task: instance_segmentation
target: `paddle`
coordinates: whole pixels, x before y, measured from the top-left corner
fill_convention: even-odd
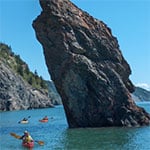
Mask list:
[[[14,133],[11,133],[9,134],[17,139],[20,139],[21,137],[21,136]],[[36,140],[33,142],[36,142],[40,145],[44,145],[44,143],[45,142]]]
[[[17,135],[14,133],[10,133],[10,135],[18,139],[22,138],[20,137],[22,136]]]
[[[37,141],[36,139],[35,143],[36,141],[39,145],[43,146],[41,145],[44,145],[44,142],[42,141]]]

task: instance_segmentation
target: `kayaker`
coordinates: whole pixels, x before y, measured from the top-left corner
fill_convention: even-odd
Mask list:
[[[41,120],[48,120],[48,117],[46,116]]]
[[[23,118],[22,121],[28,121],[28,119],[27,118]]]
[[[19,138],[23,140],[23,143],[26,143],[33,142],[33,138],[31,136],[28,131],[24,131],[24,135],[20,137],[22,138]]]

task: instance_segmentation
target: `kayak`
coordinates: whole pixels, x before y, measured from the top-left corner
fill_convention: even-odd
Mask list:
[[[34,146],[34,142],[32,141],[30,142],[24,143],[23,141],[22,146],[26,147],[27,148],[33,148]]]
[[[22,124],[27,124],[29,121],[28,120],[24,121],[26,120],[22,120],[18,122]]]
[[[45,123],[48,122],[48,119],[43,119],[38,121],[43,122]]]

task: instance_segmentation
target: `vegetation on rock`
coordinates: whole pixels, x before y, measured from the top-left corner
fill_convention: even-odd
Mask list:
[[[15,53],[13,52],[12,51],[11,47],[6,44],[2,43],[0,43],[0,60],[7,65],[14,71],[18,74],[33,87],[36,89],[43,89],[47,91],[48,91],[47,85],[45,81],[45,79],[44,81],[41,75],[40,77],[35,69],[35,72],[34,73],[30,71],[28,66],[20,57],[20,55],[13,54]]]

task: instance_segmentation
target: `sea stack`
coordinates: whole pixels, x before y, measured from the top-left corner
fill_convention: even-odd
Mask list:
[[[148,125],[150,122],[150,116],[144,109],[137,106],[132,99],[130,93],[134,92],[134,87],[132,83],[129,79],[129,75],[132,73],[129,65],[122,55],[117,39],[113,36],[110,28],[108,28],[106,24],[101,21],[96,19],[80,9],[68,0],[40,0],[40,4],[42,8],[42,12],[33,23],[33,27],[35,30],[37,38],[43,47],[46,62],[49,72],[62,99],[69,127],[71,128],[86,127],[120,126],[133,126]]]

